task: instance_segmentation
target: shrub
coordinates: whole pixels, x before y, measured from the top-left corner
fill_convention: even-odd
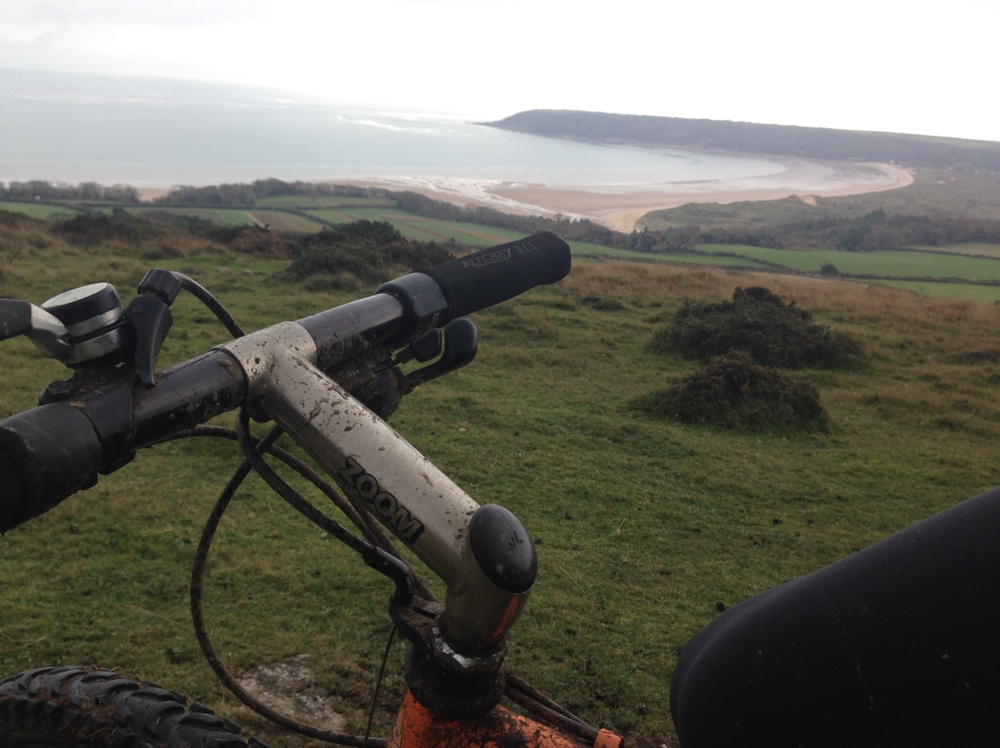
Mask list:
[[[56,222],[55,233],[69,242],[77,244],[103,244],[115,242],[132,244],[139,242],[161,238],[167,233],[167,229],[161,225],[123,213],[119,212],[113,215],[99,213],[89,214],[82,214]]]
[[[810,313],[797,307],[794,302],[785,304],[777,295],[763,287],[736,288],[731,300],[714,303],[686,302],[677,311],[669,324],[657,331],[651,344],[653,350],[661,353],[676,351],[687,357],[704,362],[734,351],[745,351],[757,364],[796,369],[810,366],[833,367],[845,365],[861,352],[860,345],[854,338],[813,322]]]
[[[38,219],[33,218],[23,213],[3,210],[0,210],[0,226],[5,227],[13,228],[31,225],[39,225],[43,222]]]
[[[385,246],[395,242],[404,241],[403,237],[393,225],[385,221],[373,221],[362,219],[348,223],[330,227],[325,227],[317,233],[300,236],[292,249],[293,255],[304,254],[322,247],[333,247],[357,240],[367,240],[379,246]]]
[[[286,270],[284,274],[296,280],[308,280],[319,275],[331,276],[349,274],[365,282],[376,282],[384,278],[384,263],[376,245],[370,240],[357,239],[343,242],[337,245],[317,247],[298,256]]]
[[[826,417],[820,402],[818,390],[811,384],[793,380],[777,370],[755,364],[747,353],[738,352],[714,358],[703,369],[676,381],[669,386],[640,397],[632,403],[636,409],[649,415],[694,424],[708,424],[741,431],[823,430],[826,425]]]
[[[438,264],[450,258],[451,254],[439,244],[407,240],[389,223],[363,220],[299,237],[291,250],[294,260],[284,273],[284,277],[295,280],[307,280],[319,275],[328,276],[352,277],[363,283],[374,283],[385,280],[393,272]]]
[[[288,253],[285,239],[280,233],[267,230],[256,226],[250,227],[241,227],[243,230],[228,242],[228,246],[232,251],[240,254],[280,258],[287,257]]]

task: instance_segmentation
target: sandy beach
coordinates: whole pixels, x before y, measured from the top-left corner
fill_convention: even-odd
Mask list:
[[[859,194],[901,188],[913,183],[913,175],[904,169],[883,163],[830,162],[771,157],[770,161],[782,164],[780,170],[764,175],[694,181],[662,181],[653,183],[560,185],[470,178],[406,176],[388,178],[376,177],[326,179],[329,183],[374,187],[395,191],[414,191],[435,199],[462,205],[481,205],[511,213],[592,220],[618,231],[630,232],[647,212],[693,203],[724,203],[778,199],[797,196],[804,202],[815,204],[815,198]],[[167,189],[145,187],[139,189],[140,199],[149,201],[168,193]]]
[[[509,212],[573,218],[586,218],[624,232],[633,231],[638,220],[648,212],[693,203],[729,203],[741,201],[779,199],[797,195],[806,203],[815,202],[814,198],[857,194],[901,188],[912,183],[913,177],[908,171],[888,164],[870,163],[824,162],[796,159],[783,159],[784,171],[761,176],[693,182],[669,181],[637,185],[587,185],[571,186],[475,180],[416,178],[336,180],[399,191],[409,190],[458,204],[478,204]]]

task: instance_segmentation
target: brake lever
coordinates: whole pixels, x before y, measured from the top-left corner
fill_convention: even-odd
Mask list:
[[[443,352],[434,363],[416,370],[406,376],[405,380],[410,387],[415,387],[465,366],[472,362],[478,352],[478,332],[474,323],[469,318],[458,318],[448,323],[443,330]],[[424,348],[421,342],[429,333],[414,341],[410,348],[419,345]],[[428,360],[433,356],[422,358],[416,354],[410,358],[415,358],[419,361]]]
[[[136,373],[144,388],[149,389],[155,385],[156,358],[169,330],[172,325],[173,319],[169,308],[181,290],[182,284],[170,271],[152,268],[138,285],[138,295],[133,298],[125,313],[135,333],[135,346],[133,357]]]
[[[344,362],[339,366],[324,373],[385,421],[397,409],[403,397],[419,385],[471,363],[477,353],[478,333],[474,324],[468,318],[459,318],[446,325],[443,332],[435,328],[418,337],[394,356],[381,345]],[[399,366],[413,360],[423,363],[438,357],[435,362],[406,375],[401,372]]]

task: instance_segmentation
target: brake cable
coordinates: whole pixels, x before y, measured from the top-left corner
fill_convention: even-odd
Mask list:
[[[403,558],[383,527],[364,509],[358,507],[303,461],[275,444],[284,431],[276,425],[263,438],[252,435],[247,409],[238,410],[237,429],[215,426],[200,426],[172,435],[160,443],[193,437],[218,437],[240,442],[245,459],[236,469],[217,500],[205,524],[193,564],[190,593],[192,618],[197,639],[210,666],[226,687],[248,707],[269,721],[310,738],[360,748],[386,748],[387,739],[368,737],[375,704],[371,706],[365,735],[361,736],[323,730],[294,719],[267,706],[247,691],[221,660],[208,632],[202,604],[203,586],[209,550],[222,518],[239,488],[251,471],[256,472],[272,490],[309,520],[362,556],[367,564],[395,582],[397,600],[417,594],[426,601],[436,602],[434,594]],[[592,743],[599,732],[517,676],[505,669],[505,695],[540,719]],[[264,460],[264,453],[275,457],[326,495],[364,536],[359,537],[315,507],[275,472]],[[174,272],[182,287],[208,307],[235,338],[246,334],[221,302],[200,284],[184,274]],[[394,624],[376,684],[376,698],[396,629]]]
[[[399,555],[398,550],[378,524],[366,512],[360,511],[308,465],[274,443],[284,431],[275,426],[262,438],[251,435],[247,410],[240,409],[236,430],[215,426],[201,426],[173,435],[163,442],[192,437],[217,437],[238,441],[243,448],[245,459],[237,468],[216,502],[206,522],[193,563],[190,592],[192,617],[196,636],[210,666],[226,687],[248,707],[269,721],[311,738],[351,746],[382,748],[386,745],[385,739],[369,738],[370,721],[374,711],[374,702],[369,713],[369,725],[364,736],[322,730],[294,719],[267,706],[246,690],[221,659],[208,631],[203,608],[203,586],[209,550],[222,518],[240,486],[252,470],[258,473],[272,489],[301,513],[331,535],[362,555],[368,565],[393,579],[399,597],[419,586],[421,594],[433,599],[433,594]],[[320,511],[277,475],[263,460],[263,453],[271,454],[321,490],[366,537],[360,538]],[[210,308],[234,337],[242,337],[243,330],[220,302],[206,289],[189,277],[176,273],[184,289],[189,291]],[[376,688],[376,699],[382,676],[380,672]],[[390,646],[395,636],[390,636]]]

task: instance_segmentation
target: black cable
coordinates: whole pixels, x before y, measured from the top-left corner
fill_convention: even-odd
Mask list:
[[[245,458],[226,485],[206,522],[195,557],[191,581],[191,609],[196,636],[209,664],[228,689],[248,707],[270,721],[311,738],[359,748],[385,748],[387,740],[369,737],[376,702],[396,628],[390,634],[377,680],[365,734],[360,736],[321,730],[275,711],[247,692],[221,660],[208,633],[202,603],[204,577],[209,549],[222,517],[240,486],[252,469],[290,505],[313,522],[360,554],[370,566],[394,579],[398,589],[408,586],[426,600],[435,601],[433,593],[403,558],[380,524],[366,511],[338,492],[322,477],[299,459],[274,444],[284,431],[276,426],[263,438],[254,437],[249,428],[249,417],[245,409],[240,409],[236,429],[202,425],[166,438],[163,442],[195,436],[223,437],[241,443]],[[505,692],[507,697],[538,718],[591,743],[597,738],[598,731],[546,696],[515,674],[507,672]],[[323,492],[361,532],[365,539],[358,537],[314,507],[270,468],[262,458],[265,453],[276,457]],[[174,271],[182,286],[210,309],[235,338],[246,334],[228,311],[208,290],[186,275]],[[371,556],[379,551],[398,563],[386,564]]]
[[[173,270],[172,275],[181,282],[182,288],[193,295],[212,311],[234,338],[244,337],[245,332],[219,300],[200,284],[188,276]]]
[[[506,684],[504,693],[509,699],[531,713],[537,718],[554,726],[563,731],[580,737],[592,744],[596,740],[599,731],[574,715],[556,702],[543,694],[518,676],[509,671],[505,673]]]
[[[205,524],[193,564],[190,591],[192,617],[196,636],[209,665],[227,688],[246,706],[270,721],[300,734],[323,741],[361,748],[385,748],[387,740],[369,738],[370,722],[364,737],[322,730],[293,719],[265,705],[245,689],[221,660],[208,632],[203,609],[203,586],[209,550],[222,518],[239,487],[254,468],[267,467],[260,456],[265,452],[273,455],[318,487],[368,539],[367,543],[314,508],[282,481],[287,490],[274,489],[301,512],[328,531],[332,535],[366,557],[375,549],[398,558],[398,551],[385,533],[308,466],[289,453],[273,444],[284,431],[276,426],[264,438],[258,438],[249,433],[249,418],[242,408],[238,422],[240,428],[236,431],[224,427],[202,426],[165,438],[164,442],[192,436],[208,436],[228,438],[241,442],[246,458],[235,471],[217,500]],[[212,311],[234,337],[242,337],[245,333],[228,311],[210,292],[188,276],[174,272],[184,289],[193,294]],[[402,568],[383,564],[378,570]],[[401,559],[403,573],[410,568]],[[416,578],[410,569],[408,577]],[[421,580],[420,586],[429,594]]]
[[[376,681],[373,697],[371,701],[365,733],[363,737],[363,745],[367,748],[370,744],[370,733],[373,721],[378,697],[380,693],[385,672],[387,668],[387,664],[391,649],[395,640],[395,636],[397,631],[397,626],[393,625],[384,651],[381,664]]]
[[[273,441],[265,447],[266,453],[280,460],[291,469],[308,480],[329,498],[361,532],[365,539],[373,545],[403,560],[396,547],[380,524],[373,527],[369,516],[356,509],[355,505],[335,489],[320,475],[305,463],[287,451],[274,445]],[[235,429],[218,426],[198,426],[191,429],[176,433],[163,439],[158,444],[194,437],[217,437],[239,442],[239,435]],[[261,440],[253,437],[258,446]]]
[[[270,721],[300,734],[323,741],[361,748],[368,746],[375,748],[385,748],[387,742],[383,739],[365,739],[359,736],[322,730],[293,719],[272,709],[261,702],[246,690],[221,660],[208,633],[202,604],[204,579],[209,549],[222,517],[239,487],[252,470],[252,463],[245,459],[231,477],[212,510],[204,528],[195,557],[190,588],[191,610],[196,636],[208,663],[226,687],[249,708]],[[268,450],[281,432],[281,428],[275,428],[255,444],[255,450]]]

